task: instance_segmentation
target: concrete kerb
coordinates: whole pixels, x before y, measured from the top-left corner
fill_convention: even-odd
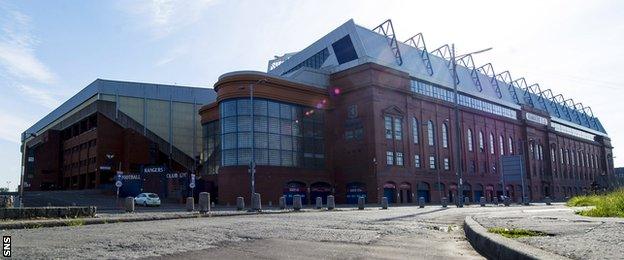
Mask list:
[[[22,221],[18,221],[6,223],[0,223],[0,230],[19,229],[27,229],[47,227],[74,226],[78,226],[98,224],[107,224],[129,222],[157,221],[160,220],[186,219],[195,218],[221,217],[265,214],[275,214],[292,213],[291,209],[282,211],[250,212],[234,212],[226,214],[209,214],[202,214],[198,212],[187,214],[176,214],[164,216],[153,216],[131,217],[94,218],[58,219]]]
[[[488,232],[486,228],[482,226],[471,217],[467,216],[464,222],[464,229],[466,237],[475,250],[479,252],[489,259],[569,259],[562,256],[528,245],[500,235]]]

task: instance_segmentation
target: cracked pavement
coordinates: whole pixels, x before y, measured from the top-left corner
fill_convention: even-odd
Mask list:
[[[232,259],[251,258],[274,259],[295,258],[302,259],[351,259],[355,258],[392,259],[483,259],[465,239],[462,226],[466,214],[480,217],[499,216],[501,221],[506,217],[518,217],[518,212],[554,208],[563,206],[499,207],[485,207],[471,206],[463,208],[431,206],[422,209],[415,206],[402,207],[391,207],[388,211],[373,207],[362,211],[351,209],[342,209],[338,211],[313,211],[290,213],[183,219],[62,227],[0,231],[4,235],[11,235],[13,242],[13,257],[17,259],[44,259],[55,258],[78,259],[89,258],[110,259],[141,258]]]

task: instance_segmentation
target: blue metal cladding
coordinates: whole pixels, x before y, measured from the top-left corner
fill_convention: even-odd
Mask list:
[[[142,98],[191,103],[195,103],[199,106],[216,101],[216,94],[213,89],[183,86],[132,82],[97,79],[77,93],[25,131],[24,133],[36,133],[67,113],[98,94],[106,94]]]

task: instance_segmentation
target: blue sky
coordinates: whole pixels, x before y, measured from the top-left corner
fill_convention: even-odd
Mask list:
[[[606,127],[615,147],[616,165],[624,166],[624,156],[617,147],[624,146],[624,127],[622,98],[624,94],[624,66],[620,65],[624,58],[624,1],[612,1],[496,1],[269,1],[10,1],[0,0],[0,166],[0,186],[5,187],[8,180],[13,190],[19,180],[20,165],[19,134],[58,105],[97,78],[153,82],[211,87],[219,75],[234,70],[266,70],[267,61],[275,55],[300,50],[351,18],[360,25],[371,28],[389,18],[393,20],[399,41],[423,31],[429,49],[453,42],[460,53],[491,47],[493,50],[475,57],[475,64],[492,63],[497,71],[509,70],[514,78],[521,77],[590,106]]]

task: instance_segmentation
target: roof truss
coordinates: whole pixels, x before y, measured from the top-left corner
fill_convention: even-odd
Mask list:
[[[496,78],[496,75],[494,71],[493,67],[491,63],[488,63],[476,69],[480,72],[490,78],[490,83],[494,89],[499,99],[502,98],[502,93],[499,86],[498,81]]]
[[[399,66],[403,65],[403,60],[400,51],[391,19],[389,19],[384,22],[378,26],[371,30],[373,31],[380,34],[385,36],[388,42],[388,44],[393,52],[396,61]]]
[[[418,33],[405,41],[404,43],[409,45],[415,48],[419,51],[420,51],[420,56],[430,76],[434,74],[433,70],[428,51],[427,50],[425,42],[424,37],[422,33]]]
[[[458,63],[463,66],[469,69],[470,70],[470,74],[473,82],[478,91],[481,92],[483,91],[481,83],[479,79],[477,68],[475,67],[474,62],[472,55],[467,55],[463,57],[459,59],[458,58]]]

